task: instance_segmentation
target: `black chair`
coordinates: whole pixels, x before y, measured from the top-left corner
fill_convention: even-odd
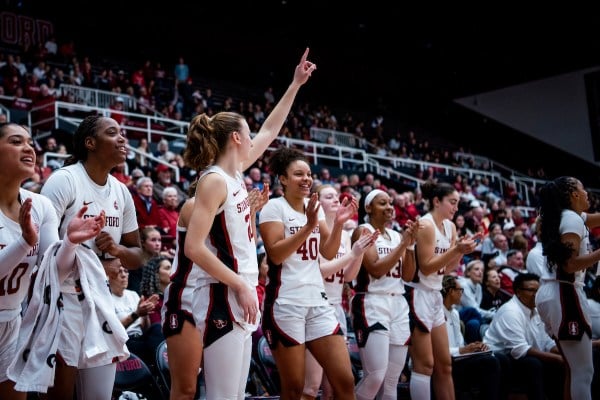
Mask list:
[[[258,360],[255,360],[256,367],[260,369],[264,377],[265,387],[270,388],[269,393],[272,395],[280,394],[280,383],[279,376],[271,350],[265,337],[261,336],[258,341],[257,350]]]
[[[149,367],[145,364],[143,360],[131,352],[129,358],[117,363],[115,379],[113,389],[113,394],[118,398],[121,393],[128,391],[141,394],[147,399],[156,400],[164,400],[168,399],[168,392],[166,396],[157,384]]]
[[[170,371],[169,369],[168,358],[166,339],[157,347],[156,354],[156,366],[159,383],[162,392],[167,394],[166,399],[168,399],[171,386]],[[205,391],[203,389],[205,385],[204,384],[203,374],[199,371],[195,399],[201,399]]]

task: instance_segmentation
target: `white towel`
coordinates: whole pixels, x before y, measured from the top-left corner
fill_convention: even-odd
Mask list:
[[[17,345],[16,357],[8,368],[8,378],[16,382],[15,390],[26,392],[32,391],[46,393],[48,388],[54,386],[55,358],[59,340],[60,310],[57,305],[60,298],[60,285],[55,257],[61,241],[58,241],[47,249],[41,262],[30,302],[24,315]],[[120,361],[129,358],[129,352],[125,344],[128,338],[126,331],[116,315],[103,266],[94,252],[85,246],[76,246],[75,261],[80,274],[80,280],[85,297],[83,314],[87,317],[86,330],[82,345],[82,351],[79,368],[86,368],[110,364],[115,357]]]
[[[40,264],[34,284],[33,291],[23,318],[17,345],[16,355],[7,372],[8,378],[17,383],[14,388],[18,391],[27,392],[32,391],[46,393],[48,387],[53,386],[55,370],[55,360],[59,337],[58,332],[60,317],[60,285],[55,258],[56,252],[62,242],[58,241],[47,249]]]
[[[127,359],[130,355],[126,345],[128,338],[125,328],[117,317],[111,293],[109,288],[105,271],[99,259],[92,250],[83,246],[77,246],[81,249],[77,253],[77,265],[79,272],[81,287],[85,297],[82,307],[84,307],[83,313],[86,317],[86,329],[82,344],[82,350],[79,361],[78,368],[90,368],[110,364],[116,358],[120,361]]]

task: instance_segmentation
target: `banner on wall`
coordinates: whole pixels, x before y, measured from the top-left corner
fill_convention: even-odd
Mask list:
[[[11,12],[0,12],[0,44],[11,46],[28,47],[32,45],[43,44],[49,37],[54,35],[54,24],[50,21],[44,19],[36,18]]]

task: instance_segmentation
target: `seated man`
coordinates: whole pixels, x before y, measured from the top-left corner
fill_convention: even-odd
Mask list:
[[[459,314],[455,306],[460,304],[463,293],[461,282],[455,276],[445,275],[442,284],[442,291],[450,351],[452,358],[452,374],[457,395],[461,392],[469,392],[473,387],[477,389],[482,399],[494,399],[507,398],[507,389],[501,390],[501,365],[499,359],[491,354],[486,354],[488,346],[480,341],[472,342],[466,345],[460,326]],[[499,357],[507,357],[503,355]]]
[[[502,365],[503,373],[510,370],[512,374],[512,383],[525,390],[529,400],[556,399],[563,399],[564,373],[564,362],[553,339],[546,333],[544,325],[537,312],[535,305],[535,296],[539,286],[539,276],[528,273],[521,273],[515,276],[513,284],[514,296],[498,309],[491,323],[484,336],[484,341],[495,353],[508,355],[508,365]]]

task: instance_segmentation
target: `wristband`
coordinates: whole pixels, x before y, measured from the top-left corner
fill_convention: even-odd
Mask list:
[[[77,246],[77,244],[70,241],[69,237],[68,239],[68,234],[65,234],[63,240],[65,246],[69,247],[73,247]]]
[[[139,314],[135,311],[130,314],[130,315],[132,319],[132,321],[134,321],[138,319],[139,318]]]

